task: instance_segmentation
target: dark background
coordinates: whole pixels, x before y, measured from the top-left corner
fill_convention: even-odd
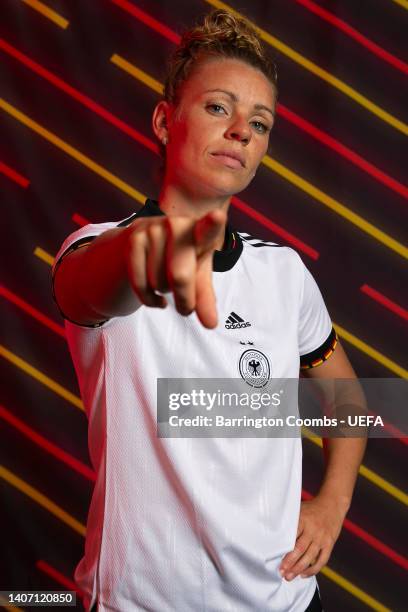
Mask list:
[[[26,62],[32,60],[152,141],[151,114],[159,94],[109,61],[114,52],[163,83],[165,62],[175,42],[110,0],[46,0],[47,4],[70,22],[64,29],[22,1],[2,0],[0,11],[0,181],[2,212],[1,359],[2,395],[0,407],[1,449],[0,493],[1,527],[0,590],[55,590],[73,587],[73,572],[83,553],[85,524],[93,485],[87,448],[87,420],[68,392],[80,396],[60,317],[51,296],[50,263],[65,238],[83,223],[122,220],[140,207],[140,202],[87,167],[5,110],[4,101],[144,195],[158,197],[157,169],[160,161],[156,153],[39,74]],[[406,298],[405,258],[334,211],[282,175],[261,164],[255,180],[238,198],[316,251],[313,258],[266,224],[231,206],[231,220],[236,229],[296,248],[318,283],[347,354],[359,377],[406,377],[406,313],[392,311],[360,290],[366,284],[402,307]],[[406,134],[276,48],[266,44],[278,65],[280,106],[271,137],[270,156],[280,164],[401,243],[406,235],[406,190],[402,186],[406,164]],[[320,572],[318,579],[326,612],[406,609],[406,563],[402,559],[406,529],[406,499],[401,492],[406,483],[406,439],[370,439],[363,464],[375,474],[370,480],[360,473],[346,524],[328,563],[331,573]],[[406,74],[295,0],[241,0],[230,5],[282,42],[396,118],[407,121]],[[394,0],[317,2],[398,59],[406,61],[407,9]],[[178,34],[212,7],[203,0],[131,1],[133,5]],[[345,146],[395,181],[383,182],[288,120],[288,110]],[[304,439],[304,492],[317,492],[323,468],[322,450],[314,443]],[[358,537],[355,524],[377,540]],[[15,56],[16,51],[24,54],[26,64]]]

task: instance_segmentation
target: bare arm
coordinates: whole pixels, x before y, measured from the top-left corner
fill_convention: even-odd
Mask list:
[[[333,437],[323,439],[323,445],[326,465],[324,477],[318,495],[322,497],[326,497],[337,500],[338,504],[347,512],[349,508],[360,465],[365,452],[367,441],[367,437]],[[315,380],[318,385],[319,379],[356,379],[356,375],[339,340],[335,351],[322,365],[305,371],[304,375]],[[353,404],[365,406],[364,398],[358,392],[358,385],[344,384],[344,400],[338,392],[336,399],[337,406]],[[329,386],[321,388],[331,388]]]
[[[282,576],[289,581],[297,576],[308,577],[317,574],[328,561],[335,543],[339,537],[345,517],[349,509],[359,469],[365,450],[367,441],[366,437],[358,438],[334,438],[323,439],[326,463],[325,475],[318,493],[312,500],[301,502],[295,548],[284,556],[280,567]],[[328,383],[332,379],[356,379],[356,375],[339,341],[333,353],[323,364],[305,371],[306,377],[315,379],[323,394],[334,386],[324,384],[324,378]],[[344,385],[345,392],[336,397],[337,406],[361,405],[361,398],[358,392],[358,384]],[[329,391],[326,398],[330,404],[333,398]]]

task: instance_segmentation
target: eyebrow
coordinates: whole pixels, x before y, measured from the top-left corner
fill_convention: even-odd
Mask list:
[[[207,90],[203,93],[216,92],[221,92],[229,96],[234,102],[238,102],[239,98],[232,92],[223,89],[217,88],[213,89]],[[268,107],[262,104],[257,104],[253,105],[256,110],[265,110],[272,114],[273,117],[275,117],[275,112],[274,112]]]

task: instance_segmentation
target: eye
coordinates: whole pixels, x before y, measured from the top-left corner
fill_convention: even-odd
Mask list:
[[[266,125],[259,121],[254,121],[253,124],[257,126],[255,129],[260,133],[264,134],[270,131],[270,128],[266,126]]]
[[[206,108],[217,109],[220,109],[224,111],[225,113],[225,110],[223,106],[219,104],[215,103],[211,103],[206,106]],[[219,113],[216,109],[214,113],[219,114]]]

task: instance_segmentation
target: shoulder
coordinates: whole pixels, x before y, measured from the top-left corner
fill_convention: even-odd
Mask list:
[[[277,252],[284,255],[295,259],[300,257],[297,253],[293,248],[283,244],[263,239],[247,233],[245,232],[237,231],[237,233],[241,239],[244,245],[249,249],[254,252]]]
[[[238,231],[237,233],[242,241],[245,252],[248,256],[256,257],[258,261],[263,261],[268,264],[272,262],[278,263],[289,271],[292,270],[297,275],[302,277],[304,264],[302,259],[296,250],[289,246],[272,241],[265,240],[245,232]]]
[[[118,227],[123,227],[131,223],[138,213],[134,213],[122,220],[114,221],[107,221],[99,223],[88,223],[70,233],[63,241],[54,259],[53,266],[53,272],[56,265],[59,262],[72,251],[89,244],[95,238],[106,231]]]
[[[239,235],[243,242],[254,248],[270,247],[274,247],[285,248],[284,246],[278,243],[270,241],[264,240],[260,238],[242,231],[235,232]]]

